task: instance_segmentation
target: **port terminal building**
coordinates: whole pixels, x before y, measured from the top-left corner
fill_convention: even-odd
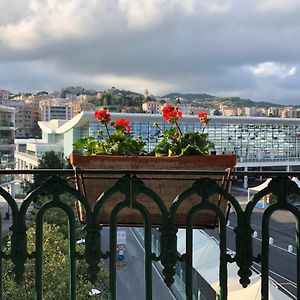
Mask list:
[[[210,121],[204,131],[214,144],[213,152],[218,153],[236,153],[238,158],[237,170],[244,171],[277,170],[282,171],[295,171],[300,170],[300,119],[294,118],[250,117],[239,117],[209,116]],[[72,151],[72,144],[79,138],[85,136],[96,136],[100,126],[94,118],[94,112],[84,111],[70,120],[59,120],[41,121],[37,123],[42,131],[42,139],[15,140],[17,150],[15,154],[17,169],[33,168],[38,166],[38,162],[43,153],[50,150],[60,153],[63,157],[68,157]],[[123,118],[129,120],[134,135],[141,136],[147,143],[147,150],[151,151],[159,138],[159,130],[153,126],[154,121],[158,123],[161,129],[166,129],[171,126],[158,114],[116,113],[112,113],[112,120]],[[180,122],[181,131],[204,130],[197,116],[183,116]],[[244,178],[244,187],[247,188],[247,178]]]

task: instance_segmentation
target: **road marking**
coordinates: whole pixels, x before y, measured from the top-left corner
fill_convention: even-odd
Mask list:
[[[271,244],[269,244],[269,245],[274,247],[278,249],[288,253],[292,255],[296,256],[297,254],[293,252],[290,252],[286,249],[276,245],[273,243]],[[257,237],[252,236],[252,238],[257,240],[261,242],[262,242],[262,239],[261,239]],[[227,225],[227,227],[233,230],[235,229],[235,228],[229,225]]]
[[[287,283],[281,283],[274,279],[273,277],[269,276],[270,279],[268,280],[271,280],[275,286],[280,286],[281,289],[291,297],[294,299],[297,299],[297,296],[296,296],[290,291],[286,288],[285,289],[284,285],[291,285],[292,288],[296,289],[295,293],[297,293],[297,286],[296,282],[294,282],[287,278],[269,269],[269,272],[273,274],[273,276],[276,276],[282,279],[287,281]],[[261,274],[261,272],[257,269],[254,267],[252,267],[253,270],[258,273]],[[260,268],[262,267],[258,264],[259,263],[252,262],[256,265]]]
[[[131,227],[129,227],[130,230],[133,235],[137,241],[140,246],[143,250],[144,252],[144,247],[140,241],[137,237],[135,233]],[[156,272],[164,284],[164,279],[157,268],[155,264],[152,261],[152,266],[153,266]],[[169,287],[168,289],[170,294],[174,300],[178,300],[177,299],[173,294],[172,290]]]
[[[284,280],[294,288],[297,289],[297,283],[273,271],[269,268],[269,272],[275,276]],[[270,276],[269,276],[273,281],[291,296],[295,299],[297,299],[297,297],[291,292],[284,287],[282,286],[285,284],[280,283]],[[272,246],[288,253],[296,256],[296,254],[294,253],[289,252],[285,249],[280,247],[273,244],[270,245]],[[254,262],[252,263],[260,268],[261,268],[261,265],[258,263]],[[261,242],[262,242],[262,240],[258,238],[256,238],[252,237],[255,239]],[[234,229],[234,227],[228,225],[227,227],[231,228],[229,229]],[[236,252],[231,250],[232,249],[227,248],[228,250],[233,252],[234,253]],[[219,240],[215,238],[217,242]],[[257,270],[260,274],[259,270]]]
[[[297,288],[297,283],[277,273],[271,270],[269,270],[269,272],[286,281],[290,284],[295,288]],[[258,263],[254,262],[252,263],[260,267],[261,269],[261,267]]]

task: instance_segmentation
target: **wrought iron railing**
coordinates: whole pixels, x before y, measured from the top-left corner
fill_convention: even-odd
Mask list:
[[[142,179],[145,174],[153,176],[162,172],[129,171],[81,170],[81,172],[106,176],[108,172],[120,177],[113,186],[101,194],[93,210],[89,206],[87,199],[77,190],[72,182],[68,183],[65,178],[74,176],[73,170],[7,170],[0,173],[19,174],[40,173],[51,176],[47,181],[26,196],[19,207],[15,199],[4,189],[0,187],[0,195],[7,203],[10,209],[12,217],[12,223],[9,232],[11,237],[9,251],[4,251],[2,245],[0,270],[1,274],[0,298],[5,300],[5,291],[3,287],[3,261],[10,260],[13,264],[12,272],[15,276],[15,281],[22,285],[26,261],[35,260],[35,299],[47,299],[43,294],[43,218],[51,208],[59,208],[66,214],[69,224],[69,299],[76,299],[76,261],[85,260],[88,265],[86,273],[89,280],[94,283],[99,273],[99,265],[101,261],[108,261],[107,266],[109,270],[109,299],[116,299],[116,287],[117,277],[116,272],[117,258],[116,254],[117,238],[118,214],[124,209],[137,209],[143,217],[145,259],[144,263],[145,283],[145,299],[152,299],[152,276],[153,262],[161,262],[165,284],[170,288],[173,284],[176,271],[176,264],[180,261],[185,267],[185,297],[190,300],[194,298],[193,291],[193,219],[198,212],[204,210],[211,210],[218,216],[220,260],[219,265],[219,299],[227,299],[228,292],[227,269],[229,264],[236,263],[239,269],[238,273],[240,285],[245,288],[249,285],[253,264],[257,263],[261,264],[261,299],[269,299],[269,226],[270,218],[275,211],[282,210],[288,211],[295,217],[296,229],[297,283],[298,288],[300,282],[300,239],[299,230],[300,212],[297,207],[289,202],[291,196],[300,197],[300,190],[296,183],[289,178],[293,176],[299,176],[300,173],[248,172],[237,172],[233,174],[233,178],[241,178],[246,175],[270,177],[274,178],[267,187],[257,193],[243,210],[237,199],[219,185],[215,175],[225,175],[221,172],[191,172],[195,176],[201,176],[193,185],[178,195],[168,211],[165,206],[163,201],[158,194],[145,186]],[[236,213],[235,240],[235,255],[229,255],[227,249],[226,214],[217,205],[210,202],[210,197],[217,193],[227,200]],[[274,201],[264,210],[261,224],[262,236],[261,249],[259,255],[254,255],[252,237],[254,231],[251,225],[251,220],[255,206],[263,197],[271,193]],[[72,195],[74,200],[79,201],[86,213],[86,223],[83,228],[85,244],[83,253],[79,253],[76,248],[75,214],[73,208],[65,203],[61,198],[65,193]],[[180,205],[192,194],[198,195],[200,200],[194,204],[187,214],[184,228],[186,232],[186,253],[180,255],[177,248],[177,235],[178,228],[175,221]],[[152,228],[151,219],[151,212],[137,199],[139,194],[146,194],[150,201],[154,201],[160,211],[162,222],[158,229],[160,242],[160,248],[153,251],[151,232]],[[101,237],[103,230],[101,223],[101,209],[113,193],[118,193],[122,196],[119,202],[112,207],[109,223],[109,251],[104,251],[101,242]],[[34,221],[36,230],[36,246],[33,252],[28,251],[27,242],[27,228],[28,213],[40,195],[49,196],[40,208],[35,205],[36,213]],[[180,174],[188,174],[189,172],[163,171],[171,177]],[[300,299],[299,287],[295,298]],[[208,178],[214,173],[214,179]]]

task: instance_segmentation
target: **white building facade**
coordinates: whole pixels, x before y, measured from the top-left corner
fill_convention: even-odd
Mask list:
[[[49,121],[54,119],[65,120],[69,120],[73,117],[73,112],[72,103],[68,101],[65,99],[56,98],[54,99],[49,99],[43,100],[39,102],[40,114],[41,120],[44,121]]]
[[[162,106],[159,101],[151,100],[152,101],[148,101],[142,104],[142,107],[143,111],[144,111],[151,114],[158,114],[161,110],[161,106]]]

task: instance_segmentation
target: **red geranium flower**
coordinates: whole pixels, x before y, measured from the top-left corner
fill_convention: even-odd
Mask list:
[[[118,120],[114,123],[114,126],[116,130],[120,130],[130,132],[131,130],[131,128],[129,124],[130,120],[120,119]]]
[[[208,113],[204,111],[203,112],[199,112],[198,117],[201,123],[201,124],[206,125],[207,125],[209,120],[208,117]]]
[[[167,105],[162,108],[162,113],[163,117],[167,122],[172,123],[176,123],[178,119],[182,118],[182,112],[178,109],[180,108],[176,108],[172,105]]]
[[[111,120],[111,114],[106,110],[99,110],[101,111],[96,111],[94,115],[95,117],[99,122],[100,123],[104,125],[109,123]]]

